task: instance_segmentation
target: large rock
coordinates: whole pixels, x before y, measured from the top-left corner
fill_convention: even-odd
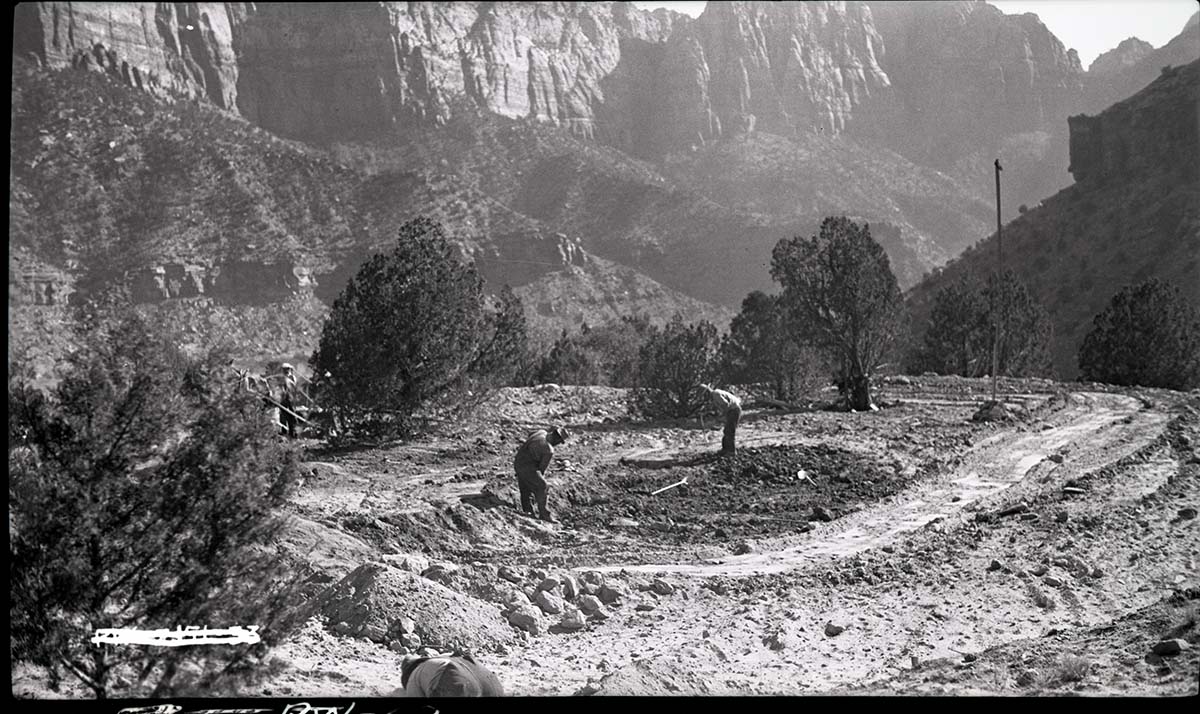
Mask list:
[[[598,596],[603,603],[608,604],[618,603],[624,599],[630,596],[629,588],[622,582],[614,580],[601,586],[598,592]]]
[[[576,599],[581,593],[581,587],[578,579],[574,576],[570,574],[565,574],[561,576],[562,586],[562,594],[564,599],[572,601]]]
[[[523,581],[523,577],[514,569],[508,566],[502,566],[498,569],[497,576],[502,579],[515,584],[519,584]]]
[[[581,610],[589,615],[603,609],[603,603],[599,598],[593,595],[582,595],[579,599],[578,605]]]
[[[545,630],[545,624],[538,610],[529,604],[523,604],[509,609],[505,614],[506,618],[510,624],[532,635],[541,635]]]
[[[563,607],[564,603],[560,597],[547,590],[539,590],[536,594],[534,601],[540,609],[548,614],[558,614],[563,612]]]
[[[587,625],[583,615],[579,609],[571,605],[567,605],[564,610],[562,618],[559,623],[560,627],[570,631],[576,631],[582,629]]]
[[[367,636],[382,642],[387,635],[410,634],[419,637],[420,641],[440,648],[493,651],[513,642],[513,633],[498,617],[494,606],[449,589],[437,583],[408,572],[377,563],[368,563],[357,568],[321,596],[316,604],[318,611],[326,617],[331,627],[358,636]]]

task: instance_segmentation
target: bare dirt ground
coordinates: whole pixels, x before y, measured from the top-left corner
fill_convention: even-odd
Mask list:
[[[625,420],[620,390],[580,388],[505,390],[461,425],[416,443],[345,453],[313,452],[312,476],[296,504],[297,546],[329,580],[369,560],[422,572],[448,588],[492,605],[498,622],[520,607],[542,620],[480,657],[516,695],[898,693],[1187,695],[1197,693],[1200,535],[1194,510],[1200,506],[1200,399],[1167,392],[1116,392],[1028,380],[1003,385],[1010,401],[1030,410],[1028,421],[1001,425],[970,421],[987,383],[947,378],[894,379],[880,390],[881,411],[867,413],[747,411],[736,458],[712,460],[721,432],[692,422],[637,424]],[[397,685],[401,647],[335,633],[319,617],[278,655],[288,665],[262,694],[388,695]],[[569,423],[576,437],[558,450],[550,503],[562,523],[547,525],[519,515],[508,461],[526,430],[554,423]],[[600,616],[581,613],[576,631],[536,604],[548,575],[583,579],[549,588],[549,593],[580,605],[589,590],[605,602]],[[1184,643],[1180,654],[1158,656],[1153,647],[1172,638]],[[688,484],[650,495],[686,477]],[[447,650],[454,642],[421,642]]]
[[[513,694],[983,694],[1196,695],[1200,676],[1200,455],[1200,396],[1150,390],[1126,391],[1032,380],[1002,383],[1008,402],[1028,410],[1028,419],[1010,424],[970,420],[989,386],[984,381],[925,377],[892,379],[881,386],[875,413],[747,409],[735,458],[717,459],[719,425],[690,422],[633,423],[625,417],[621,390],[576,387],[505,390],[461,421],[415,442],[338,452],[310,445],[309,477],[295,501],[289,547],[310,566],[314,617],[278,651],[270,678],[249,695],[383,696],[396,690],[403,652],[469,646]],[[510,460],[522,437],[532,428],[566,423],[575,435],[556,454],[549,500],[560,524],[546,524],[519,514]]]

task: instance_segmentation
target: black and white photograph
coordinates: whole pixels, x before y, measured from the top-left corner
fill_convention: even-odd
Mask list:
[[[1196,0],[711,0],[707,2],[25,2],[13,6],[9,221],[8,368],[11,700],[19,707],[83,706],[108,714],[452,714],[459,698],[513,697],[556,709],[565,697],[621,697],[637,708],[729,696],[792,708],[807,698],[1012,698],[1195,699],[1200,692],[1200,5]]]

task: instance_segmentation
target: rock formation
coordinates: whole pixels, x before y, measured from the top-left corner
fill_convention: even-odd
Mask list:
[[[1006,137],[1033,132],[1063,132],[1062,120],[1080,107],[1084,75],[1078,59],[1032,13],[1012,17],[989,5],[977,2],[871,2],[869,10],[885,46],[880,63],[891,79],[902,107],[901,127],[896,134],[909,138],[910,146],[897,149],[906,155],[948,168],[971,151],[991,151]]]
[[[1071,171],[1078,183],[1101,183],[1111,180],[1126,182],[1142,175],[1177,171],[1194,174],[1200,162],[1200,138],[1197,131],[1200,121],[1197,111],[1198,96],[1193,85],[1191,92],[1185,91],[1188,79],[1194,81],[1197,76],[1197,62],[1185,67],[1162,68],[1159,79],[1130,99],[1117,103],[1096,116],[1078,115],[1069,118]],[[1148,106],[1153,108],[1152,114],[1146,112]]]
[[[1089,65],[1088,72],[1091,76],[1111,75],[1136,64],[1153,51],[1154,47],[1149,43],[1133,36],[1123,41],[1115,48],[1101,54]]]
[[[652,156],[733,130],[842,131],[866,103],[887,99],[889,80],[876,60],[882,44],[862,3],[713,3],[698,20],[663,11],[648,14],[625,3],[369,3],[327,4],[85,3],[46,2],[26,5],[16,15],[17,50],[57,67],[83,64],[119,74],[130,84],[166,97],[205,98],[278,134],[301,139],[354,139],[412,121],[444,122],[450,113],[449,95],[465,95],[495,114],[553,122],[587,138],[599,134],[621,148]]]
[[[1200,58],[1200,11],[1185,24],[1180,34],[1161,48],[1154,49],[1143,43],[1135,45],[1128,39],[1113,50],[1097,59],[1088,73],[1084,101],[1080,111],[1094,114],[1134,94],[1156,79],[1165,66],[1180,67]]]

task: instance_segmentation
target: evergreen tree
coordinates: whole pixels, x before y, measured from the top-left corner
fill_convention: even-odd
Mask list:
[[[880,245],[872,238],[867,225],[860,226],[845,217],[829,217],[823,221],[817,236],[780,241],[772,253],[771,276],[783,286],[782,300],[786,308],[792,333],[798,340],[810,340],[827,351],[831,359],[841,365],[843,383],[852,409],[865,410],[871,406],[870,379],[901,328],[904,315],[901,294],[887,256]]]
[[[1136,286],[1128,286],[1114,295],[1108,307],[1094,318],[1092,331],[1085,337],[1079,352],[1079,367],[1084,379],[1122,385],[1136,385],[1186,390],[1200,386],[1200,311],[1188,301],[1177,287],[1161,280],[1153,279]]]

